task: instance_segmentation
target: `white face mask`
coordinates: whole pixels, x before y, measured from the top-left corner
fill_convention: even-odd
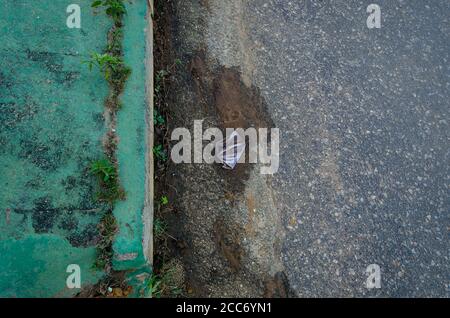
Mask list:
[[[224,168],[229,169],[234,169],[234,168],[245,151],[245,140],[238,132],[234,131],[229,137],[218,142],[215,146],[215,156],[218,162],[222,163]]]

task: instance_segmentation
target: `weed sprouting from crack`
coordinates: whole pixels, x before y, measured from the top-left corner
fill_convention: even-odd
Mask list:
[[[155,239],[159,239],[163,237],[166,233],[167,229],[167,224],[164,220],[157,218],[154,221],[154,235]]]
[[[164,148],[164,146],[160,144],[153,147],[153,153],[158,160],[162,162],[166,162],[168,158],[166,151]]]
[[[105,152],[107,158],[97,160],[91,163],[90,170],[98,179],[100,189],[97,195],[98,200],[106,202],[111,206],[102,218],[99,224],[100,240],[97,246],[97,259],[95,262],[94,267],[98,269],[104,269],[107,275],[111,275],[112,271],[111,259],[113,255],[112,245],[117,229],[116,221],[112,211],[116,202],[125,199],[125,192],[121,186],[118,173],[116,154],[117,140],[114,127],[116,122],[116,113],[122,106],[120,101],[120,97],[123,92],[127,80],[131,73],[131,69],[123,62],[123,49],[122,45],[123,35],[123,18],[127,11],[123,0],[95,0],[91,3],[93,8],[104,8],[107,15],[112,19],[114,23],[107,35],[107,46],[104,52],[100,53],[95,52],[91,53],[90,58],[82,62],[88,65],[90,71],[97,67],[107,82],[108,82],[110,90],[109,94],[105,101],[105,106],[108,113],[109,111],[109,130],[106,135]]]
[[[91,6],[94,8],[104,7],[105,9],[106,14],[112,18],[116,25],[121,25],[122,23],[122,19],[123,17],[126,13],[127,12],[122,0],[94,0]]]
[[[157,273],[154,272],[149,278],[146,283],[147,296],[155,298],[168,297],[166,296],[177,297],[182,294],[182,289],[180,288],[184,283],[184,271],[183,266],[178,259],[173,259],[167,263],[163,264],[159,272]]]
[[[111,271],[111,259],[113,255],[112,244],[115,235],[118,229],[116,221],[112,211],[108,211],[103,217],[100,222],[98,226],[100,234],[100,240],[97,246],[97,258],[93,266],[98,269],[104,269],[107,273]]]
[[[155,145],[153,149],[154,156],[155,190],[155,197],[160,199],[154,201],[154,211],[155,215],[154,224],[154,273],[148,281],[147,288],[148,294],[152,297],[178,297],[183,294],[184,286],[184,268],[181,260],[174,258],[171,248],[172,244],[178,244],[178,239],[169,234],[170,213],[176,210],[173,203],[169,198],[172,189],[167,188],[171,185],[167,182],[170,161],[167,156],[170,152],[170,115],[169,102],[171,94],[171,87],[179,67],[183,65],[182,61],[171,56],[169,29],[171,14],[173,4],[169,1],[155,1],[154,19],[154,51],[155,61],[154,88],[154,101],[153,118],[155,134]]]
[[[127,80],[131,73],[131,69],[123,62],[123,49],[122,45],[123,35],[123,17],[127,12],[122,0],[100,0],[92,2],[92,7],[96,8],[101,7],[106,7],[106,14],[113,18],[114,24],[108,33],[108,41],[106,50],[102,53],[93,52],[88,60],[82,62],[92,71],[94,67],[98,68],[108,83],[110,88],[110,92],[105,102],[106,106],[113,114],[122,107],[120,100],[120,96],[123,92]]]
[[[153,118],[155,126],[156,138],[161,140],[161,143],[157,144],[153,149],[153,153],[156,158],[156,162],[158,166],[155,170],[160,171],[165,170],[167,167],[169,147],[167,135],[168,131],[168,113],[164,106],[165,106],[168,90],[167,85],[171,80],[171,76],[175,73],[177,66],[183,65],[180,59],[175,59],[175,61],[169,66],[156,72],[154,78],[154,101],[155,107],[153,111]]]
[[[123,64],[122,60],[117,56],[113,56],[107,53],[103,54],[92,52],[89,60],[83,61],[83,63],[87,64],[90,71],[95,67],[97,67],[107,81],[109,81],[112,75],[117,72],[118,68]]]
[[[106,202],[113,206],[116,201],[125,199],[125,191],[121,187],[119,182],[117,170],[116,165],[107,159],[101,159],[94,161],[91,165],[90,170],[93,174],[97,176],[99,182],[100,188],[99,192],[97,194],[97,199],[100,201]]]

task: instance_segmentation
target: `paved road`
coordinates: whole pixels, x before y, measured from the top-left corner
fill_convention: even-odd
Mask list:
[[[391,296],[449,296],[449,144],[449,25],[450,1],[393,1],[372,0],[381,6],[382,29],[369,29],[366,24],[368,5],[373,1],[306,1],[270,0],[202,1],[176,1],[172,30],[175,55],[181,56],[189,67],[176,84],[188,89],[189,93],[177,93],[174,99],[174,125],[192,125],[192,119],[205,119],[205,125],[223,124],[222,107],[220,100],[227,88],[242,95],[238,102],[258,93],[264,102],[252,99],[254,107],[265,109],[264,120],[257,121],[278,127],[282,133],[279,172],[271,177],[259,176],[259,169],[252,169],[242,175],[237,171],[224,173],[206,165],[184,166],[175,169],[179,186],[180,231],[173,231],[187,241],[188,251],[182,255],[195,292],[200,295],[217,296]],[[381,289],[366,289],[366,267],[375,263],[381,267]],[[234,71],[240,73],[241,84],[236,85]]]

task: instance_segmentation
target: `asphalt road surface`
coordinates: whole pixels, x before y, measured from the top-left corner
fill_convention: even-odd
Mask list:
[[[210,165],[175,165],[174,183],[178,190],[177,206],[180,213],[173,223],[172,234],[187,242],[181,255],[194,294],[206,296],[296,296],[302,297],[359,296],[368,297],[449,296],[449,211],[449,95],[450,2],[446,0],[432,1],[372,0],[368,1],[240,0],[178,0],[174,2],[173,18],[170,25],[173,45],[173,56],[181,58],[187,66],[174,84],[172,104],[173,125],[192,128],[194,119],[203,119],[205,127],[226,127],[226,111],[242,107],[245,124],[280,128],[280,169],[272,176],[261,175],[256,167],[224,172]],[[373,2],[381,7],[381,28],[368,29],[366,8]],[[379,265],[381,288],[367,288],[367,267],[372,264]],[[246,117],[248,107],[252,107],[265,114]]]

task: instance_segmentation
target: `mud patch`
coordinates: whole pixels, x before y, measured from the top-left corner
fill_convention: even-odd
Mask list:
[[[249,194],[246,198],[246,205],[248,213],[248,220],[245,229],[248,236],[253,237],[255,234],[254,226],[253,226],[255,215],[256,208],[255,207],[255,198],[253,194]]]
[[[203,297],[211,295],[264,295],[264,282],[270,278],[257,269],[257,275],[252,272],[247,244],[248,232],[254,233],[253,224],[259,219],[255,209],[256,199],[251,199],[248,203],[249,215],[248,222],[239,215],[238,209],[245,198],[246,183],[256,165],[252,164],[239,164],[234,170],[225,170],[218,164],[177,165],[169,164],[167,171],[161,172],[155,166],[156,180],[155,191],[156,197],[168,196],[170,203],[162,208],[155,206],[156,216],[167,221],[170,237],[169,244],[156,243],[156,269],[170,257],[179,257],[184,262],[187,297]],[[179,127],[192,127],[193,121],[203,119],[203,129],[217,127],[225,133],[226,128],[270,128],[275,127],[268,114],[266,105],[257,88],[245,85],[240,69],[221,66],[205,51],[206,44],[199,43],[193,48],[185,49],[183,42],[188,36],[188,41],[195,41],[202,38],[202,24],[206,22],[198,14],[188,22],[179,20],[180,11],[186,8],[183,1],[175,1],[179,2],[162,5],[164,9],[157,12],[155,52],[156,71],[169,68],[175,58],[180,58],[185,66],[183,71],[177,73],[168,80],[169,84],[164,89],[164,100],[155,102],[158,113],[166,114],[167,132],[169,136],[172,129]],[[209,4],[206,0],[193,3],[196,12],[209,10]],[[155,139],[157,144],[163,144],[165,132],[161,133],[156,128]],[[195,30],[185,29],[186,23],[196,24]],[[166,253],[161,252],[168,246],[170,251]]]
[[[225,135],[226,128],[241,128],[245,129],[250,128],[274,128],[275,126],[267,111],[267,105],[262,97],[258,88],[253,86],[249,87],[244,83],[240,70],[237,68],[229,68],[221,66],[216,69],[211,69],[206,59],[206,55],[204,51],[200,51],[194,55],[189,64],[189,68],[190,74],[198,100],[207,114],[214,118],[218,126]],[[245,188],[245,182],[248,180],[250,171],[256,165],[247,163],[237,164],[234,170],[226,170],[217,165],[216,166],[217,173],[227,181],[227,189],[234,193],[242,193]],[[249,158],[248,145],[249,141],[246,137],[246,158]]]
[[[213,82],[213,86],[214,106],[219,116],[222,128],[242,128],[246,129],[251,127],[258,128],[272,128],[274,125],[267,113],[267,108],[257,88],[253,87],[249,89],[243,82],[238,69],[221,67]]]
[[[198,51],[192,58],[189,64],[189,70],[192,81],[196,89],[197,96],[202,103],[207,103],[206,107],[210,115],[215,115],[219,126],[223,129],[228,128],[273,128],[274,124],[268,113],[266,104],[260,93],[259,89],[253,86],[249,88],[243,82],[240,70],[237,68],[229,68],[221,66],[216,69],[211,69],[206,59],[206,53],[203,51]]]
[[[232,271],[235,272],[239,271],[241,267],[241,260],[244,255],[244,251],[240,244],[241,239],[239,233],[243,231],[238,224],[231,225],[230,222],[226,222],[220,219],[215,222],[213,229],[214,231],[214,239],[218,250],[223,257],[227,262]]]
[[[266,280],[264,298],[284,298],[293,297],[293,293],[290,287],[289,288],[288,280],[286,276],[283,272],[279,272],[272,278],[268,280]]]
[[[200,0],[201,5],[207,9],[208,10],[210,10],[210,5],[209,0]]]

